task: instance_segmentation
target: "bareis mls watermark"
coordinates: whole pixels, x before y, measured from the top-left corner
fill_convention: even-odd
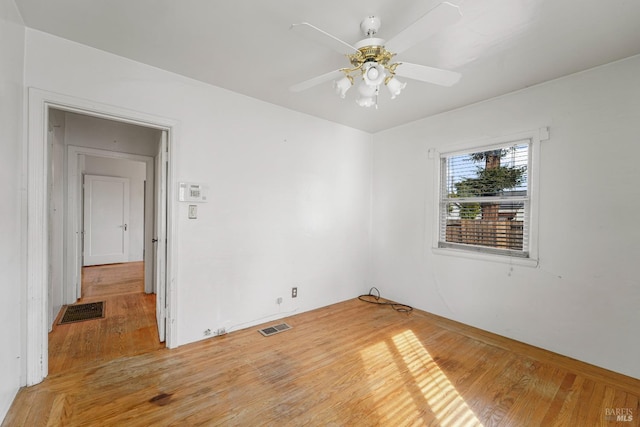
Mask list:
[[[605,421],[628,422],[632,422],[634,419],[633,408],[605,408]]]

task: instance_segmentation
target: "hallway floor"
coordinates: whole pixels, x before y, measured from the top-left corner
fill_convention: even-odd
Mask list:
[[[164,343],[159,342],[155,314],[155,294],[144,294],[144,262],[139,262],[84,267],[82,273],[82,297],[77,303],[105,301],[105,318],[60,325],[58,324],[60,313],[49,336],[49,375],[55,374],[83,366],[148,352],[164,348]]]

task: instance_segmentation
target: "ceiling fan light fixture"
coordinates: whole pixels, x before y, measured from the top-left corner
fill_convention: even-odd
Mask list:
[[[406,87],[406,83],[395,78],[397,68],[402,65],[397,74],[403,77],[448,87],[458,82],[460,78],[459,73],[417,64],[394,62],[395,55],[426,39],[447,26],[456,22],[461,16],[460,7],[444,0],[387,41],[377,37],[381,24],[380,18],[372,15],[367,16],[361,23],[360,28],[366,37],[352,45],[307,22],[291,25],[291,29],[301,34],[316,37],[321,36],[325,45],[346,56],[350,64],[348,68],[343,68],[314,77],[290,87],[293,92],[299,92],[334,79],[333,87],[339,98],[345,98],[348,90],[358,81],[357,87],[358,97],[355,103],[364,107],[378,106],[378,96],[383,83],[394,100]]]
[[[346,95],[346,92],[350,89],[353,84],[353,78],[348,75],[343,77],[343,78],[339,80],[334,82],[334,87],[336,91],[336,92],[340,97],[340,98],[344,99]]]
[[[393,77],[387,81],[386,84],[387,88],[391,95],[391,99],[395,99],[406,86],[406,82],[402,82],[397,79],[398,78]]]
[[[384,80],[386,76],[384,66],[378,63],[370,62],[366,63],[364,67],[363,78],[366,84],[370,86],[377,86],[381,84]]]

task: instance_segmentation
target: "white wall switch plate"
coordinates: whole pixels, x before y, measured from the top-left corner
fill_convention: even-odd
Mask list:
[[[189,205],[188,211],[188,215],[189,219],[197,219],[197,205]]]

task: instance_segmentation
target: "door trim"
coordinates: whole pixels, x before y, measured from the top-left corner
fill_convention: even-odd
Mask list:
[[[174,200],[174,167],[176,160],[173,150],[178,141],[178,122],[164,117],[139,112],[116,106],[109,105],[30,87],[28,90],[27,117],[25,124],[27,138],[24,149],[26,188],[26,205],[23,205],[27,218],[26,235],[26,272],[26,308],[25,323],[23,327],[26,337],[25,360],[23,380],[24,385],[33,385],[42,381],[48,375],[48,264],[49,260],[48,247],[48,191],[49,149],[47,144],[48,120],[49,108],[78,113],[168,131],[169,167],[167,193],[168,210],[167,221],[167,262],[166,266],[167,286],[167,325],[166,344],[168,348],[178,347],[178,329],[176,292],[177,288],[176,275],[177,246],[173,243],[177,232],[177,204]]]

